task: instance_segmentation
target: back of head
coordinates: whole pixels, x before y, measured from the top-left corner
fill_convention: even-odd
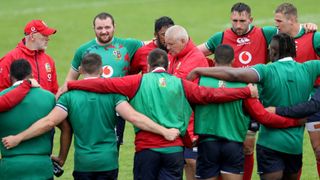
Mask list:
[[[110,18],[112,20],[112,24],[114,27],[114,19],[112,15],[108,13],[104,12],[102,12],[100,13],[94,17],[93,22],[93,26],[95,26],[95,22],[97,18],[98,19],[104,20],[108,18]]]
[[[165,34],[166,38],[168,37],[170,38],[174,38],[176,40],[185,40],[183,41],[188,42],[189,38],[189,36],[185,28],[179,25],[174,25],[167,29],[167,30]]]
[[[97,54],[93,53],[89,53],[84,56],[81,63],[81,68],[83,72],[83,73],[90,74],[99,74],[102,67],[102,63],[101,56]]]
[[[271,42],[279,43],[278,44],[278,48],[279,46],[278,53],[278,59],[284,58],[287,57],[292,57],[292,58],[296,57],[296,47],[295,43],[294,38],[285,33],[280,33],[274,36],[273,37]]]
[[[153,50],[149,53],[148,58],[148,63],[150,67],[150,69],[153,69],[158,67],[162,67],[166,69],[167,69],[168,65],[168,57],[166,51],[165,51],[161,49],[157,48]]]
[[[297,14],[297,8],[292,4],[288,3],[284,3],[280,5],[276,8],[275,13],[280,13],[284,15],[288,18],[289,17],[296,17],[296,19],[298,15]]]
[[[160,31],[162,27],[169,27],[174,25],[174,24],[173,20],[169,17],[165,16],[160,17],[158,20],[157,18],[155,22],[155,26],[154,28],[155,32],[159,32]]]
[[[219,44],[215,50],[215,60],[218,66],[219,65],[231,65],[232,62],[234,58],[234,52],[233,48],[229,45],[225,44],[221,44],[220,46]]]
[[[27,77],[32,75],[32,71],[30,63],[26,60],[24,59],[20,59],[13,61],[13,62],[10,67],[10,76],[12,80],[16,80],[17,81],[22,80],[27,78]]]
[[[231,13],[234,12],[242,13],[243,12],[247,12],[250,16],[251,14],[251,8],[246,4],[241,2],[237,2],[239,3],[234,4],[231,9]]]

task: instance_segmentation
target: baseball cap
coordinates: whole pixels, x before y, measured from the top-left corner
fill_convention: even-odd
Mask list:
[[[42,34],[43,35],[48,36],[56,33],[56,29],[51,28],[47,26],[45,22],[41,20],[32,20],[26,24],[24,31],[25,35],[29,35],[31,33],[36,33],[38,32]]]

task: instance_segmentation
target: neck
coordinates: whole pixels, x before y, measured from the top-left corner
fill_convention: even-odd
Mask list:
[[[38,49],[34,46],[34,44],[27,40],[26,39],[25,45],[29,50],[33,50],[33,51]]]
[[[100,77],[100,74],[83,74],[83,78],[85,79],[98,78]]]
[[[231,67],[233,65],[229,64],[215,64],[216,67]]]
[[[289,33],[290,36],[292,37],[296,37],[299,33],[302,27],[299,23],[295,23],[294,25],[293,23],[293,28],[292,29]]]

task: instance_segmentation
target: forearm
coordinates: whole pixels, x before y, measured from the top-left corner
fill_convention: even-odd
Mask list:
[[[240,88],[209,88],[201,86],[198,86],[197,84],[187,81],[183,80],[183,85],[185,90],[186,96],[189,101],[189,102],[197,104],[220,103],[233,101],[246,98],[251,97],[251,93],[249,88],[248,87]]]
[[[50,130],[56,126],[48,120],[47,121],[46,117],[45,117],[35,123],[27,129],[24,131],[16,135],[21,141],[24,141],[38,136]]]
[[[276,114],[283,116],[299,118],[301,118],[309,116],[320,111],[320,102],[312,99],[310,101],[293,106],[289,107],[276,107]]]
[[[79,90],[83,90],[100,93],[118,93],[129,97],[129,98],[133,97],[138,88],[140,84],[141,79],[141,75],[133,75],[131,76],[127,76],[123,78],[114,78],[102,79],[104,78],[93,79],[74,81],[72,81],[68,82],[68,90],[79,89]]]
[[[0,96],[0,112],[6,111],[12,108],[21,102],[30,90],[31,86],[31,84],[27,81],[25,80],[22,84],[2,96]]]
[[[71,144],[72,138],[72,130],[70,125],[67,120],[65,120],[63,121],[58,126],[58,127],[61,131],[60,140],[60,149],[59,154],[58,156],[60,161],[59,164],[62,165],[64,164],[67,158],[68,152]]]
[[[266,111],[263,106],[258,99],[253,98],[249,98],[249,99],[244,100],[244,104],[246,109],[251,117],[256,120],[260,123],[268,127],[275,128],[286,128],[290,127],[301,126],[301,122],[296,119],[288,118],[276,115],[277,114],[273,114]]]

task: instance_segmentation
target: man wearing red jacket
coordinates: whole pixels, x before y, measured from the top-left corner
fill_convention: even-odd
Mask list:
[[[194,44],[190,38],[186,30],[182,26],[177,25],[169,27],[165,34],[165,41],[169,55],[169,64],[168,73],[172,74],[180,78],[185,79],[189,72],[193,69],[197,67],[208,67],[208,63],[207,60],[203,54]],[[186,164],[185,168],[186,176],[187,180],[193,180],[195,176],[196,165],[197,151],[197,147],[186,147],[184,153]],[[194,135],[194,117],[193,113],[192,113],[187,131],[186,139],[191,142],[196,142],[198,137]],[[198,83],[198,78],[194,82]]]
[[[47,26],[42,20],[33,20],[28,22],[24,29],[25,37],[18,44],[16,48],[12,50],[0,59],[0,91],[7,88],[11,86],[11,83],[9,77],[9,72],[10,66],[12,62],[18,59],[25,59],[31,64],[33,76],[43,88],[55,94],[58,89],[58,85],[55,65],[54,60],[44,52],[48,45],[49,36],[56,33],[56,30]]]

